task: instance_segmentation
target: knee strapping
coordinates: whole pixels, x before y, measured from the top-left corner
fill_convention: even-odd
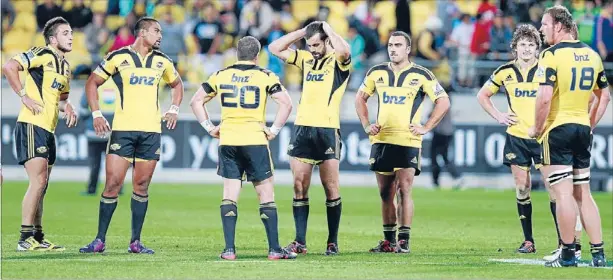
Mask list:
[[[519,185],[517,186],[516,187],[516,198],[524,200],[530,196],[530,192],[531,188],[527,186]]]
[[[569,167],[564,169],[555,171],[551,173],[547,179],[548,183],[549,181],[550,186],[553,186],[559,183],[564,180],[573,178],[572,172],[572,168]]]
[[[573,185],[575,185],[588,184],[590,180],[590,173],[589,171],[581,174],[579,174],[573,175]]]

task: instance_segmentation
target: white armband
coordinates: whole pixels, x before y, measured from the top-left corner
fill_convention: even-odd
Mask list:
[[[172,106],[171,104],[169,111],[167,112],[177,114],[179,113],[179,107],[173,104]]]
[[[269,129],[272,134],[277,135],[278,135],[278,134],[282,128],[283,127],[278,127],[273,124]]]
[[[92,112],[92,116],[95,120],[95,118],[103,117],[103,115],[100,110],[97,110]]]
[[[215,127],[210,120],[209,121],[208,119],[200,123],[201,126],[208,132],[209,132],[215,128]]]

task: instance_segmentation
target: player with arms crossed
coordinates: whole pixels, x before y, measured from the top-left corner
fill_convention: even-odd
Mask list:
[[[450,109],[450,102],[447,94],[432,73],[425,68],[410,61],[411,39],[405,32],[396,31],[391,33],[388,43],[388,52],[391,62],[377,65],[369,70],[356,97],[355,103],[358,116],[372,144],[370,159],[370,170],[375,171],[381,199],[384,239],[369,252],[387,252],[410,253],[409,239],[414,210],[412,195],[413,178],[421,173],[421,156],[422,136],[432,130]],[[426,96],[436,103],[428,121],[424,126],[420,126],[421,112],[421,104]],[[376,93],[378,97],[379,107],[375,124],[370,124],[367,100]],[[396,242],[396,233],[397,219],[400,226],[398,230],[398,242]],[[393,200],[398,194],[398,212]]]
[[[517,209],[524,235],[524,241],[516,251],[520,253],[535,253],[536,251],[532,228],[531,179],[530,168],[534,165],[538,170],[541,166],[541,151],[539,143],[528,135],[528,129],[534,125],[534,108],[536,100],[536,95],[539,85],[535,80],[538,52],[541,46],[541,40],[539,31],[531,25],[524,24],[518,26],[512,39],[511,48],[516,59],[497,68],[491,77],[478,93],[478,101],[487,113],[499,123],[508,126],[504,153],[505,157],[503,163],[511,168],[516,188]],[[500,112],[491,101],[491,97],[498,92],[501,87],[505,87],[508,103],[508,113]],[[550,193],[550,207],[559,237],[555,212],[556,203],[553,193]],[[552,192],[546,180],[543,180],[548,190]]]
[[[583,225],[589,237],[592,256],[591,266],[606,266],[606,260],[604,255],[601,222],[598,208],[591,195],[589,183],[590,151],[592,140],[592,131],[605,112],[610,100],[610,94],[601,59],[590,47],[574,39],[572,34],[573,22],[572,16],[565,7],[557,5],[546,10],[543,16],[541,30],[546,42],[552,46],[541,53],[536,78],[540,85],[537,93],[535,124],[529,133],[531,137],[536,137],[542,147],[543,169],[548,176],[548,180],[555,193],[557,202],[556,213],[563,245],[560,257],[544,264],[549,267],[560,267],[577,266],[576,250],[574,233],[576,222],[576,205],[578,206]],[[589,101],[593,92],[599,102],[589,108]]]
[[[135,26],[134,33],[137,38],[133,45],[116,50],[108,55],[89,78],[86,84],[86,93],[94,121],[94,128],[97,134],[102,135],[110,132],[106,160],[106,179],[105,188],[100,202],[98,232],[94,241],[79,250],[83,253],[103,252],[105,248],[105,238],[113,214],[117,206],[119,192],[129,167],[133,164],[133,192],[131,200],[132,222],[132,236],[128,249],[129,253],[153,254],[155,252],[141,244],[141,232],[148,205],[148,190],[151,179],[161,152],[161,123],[162,117],[158,100],[158,87],[162,78],[172,89],[172,104],[164,116],[168,129],[175,129],[180,104],[183,97],[183,84],[173,65],[172,60],[158,49],[163,35],[161,28],[156,19],[145,17],[138,20]],[[119,96],[113,122],[112,130],[99,109],[98,87],[110,78],[117,85]]]
[[[274,139],[286,122],[292,110],[292,102],[287,92],[275,74],[256,65],[261,46],[256,38],[249,36],[240,39],[237,46],[237,62],[231,66],[215,73],[199,89],[191,100],[191,107],[198,120],[211,136],[220,139],[218,173],[223,179],[224,191],[220,209],[225,242],[225,248],[220,256],[223,260],[236,260],[235,231],[238,214],[237,204],[243,180],[252,181],[260,201],[260,217],[265,227],[268,239],[269,249],[268,258],[273,260],[278,259],[294,259],[297,255],[280,247],[278,237],[278,222],[277,209],[274,199],[273,174],[273,164],[267,141]],[[218,95],[221,97],[222,122],[217,127],[211,123],[206,108],[202,106]],[[280,106],[271,128],[265,127],[265,114],[267,99],[269,96]]]
[[[42,32],[45,39],[46,47],[34,47],[27,51],[17,55],[3,65],[3,72],[13,90],[19,95],[24,106],[20,110],[15,129],[15,141],[18,161],[25,169],[29,179],[29,185],[22,202],[22,218],[20,236],[17,246],[17,251],[64,251],[64,247],[56,245],[44,237],[42,225],[43,203],[48,186],[48,182],[52,167],[56,159],[56,148],[54,131],[57,125],[59,111],[65,112],[67,127],[74,127],[77,122],[77,116],[73,107],[68,100],[70,85],[70,66],[63,56],[72,50],[72,30],[68,22],[63,17],[56,17],[48,21],[45,25]],[[25,87],[22,87],[18,72],[27,70]]]
[[[308,193],[314,165],[319,165],[320,178],[326,194],[328,233],[326,255],[338,255],[338,232],[342,209],[339,187],[339,166],[341,149],[340,130],[340,104],[348,82],[351,61],[349,44],[332,29],[328,23],[316,21],[301,29],[290,33],[280,38],[269,45],[271,53],[289,64],[299,67],[303,72],[303,90],[300,100],[292,136],[288,148],[288,155],[291,156],[290,165],[294,178],[294,188],[293,211],[296,230],[295,239],[285,248],[296,253],[307,253],[306,237],[309,209]],[[290,45],[304,37],[309,51],[289,49]]]

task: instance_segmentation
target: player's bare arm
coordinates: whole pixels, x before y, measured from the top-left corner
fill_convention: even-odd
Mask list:
[[[64,119],[66,119],[66,124],[69,128],[77,125],[78,117],[77,112],[72,104],[68,98],[69,94],[69,93],[65,92],[67,93],[62,93],[60,96],[59,106],[59,110],[64,113]]]
[[[369,135],[377,135],[381,128],[379,124],[370,124],[368,111],[367,104],[367,100],[369,99],[370,95],[365,92],[360,90],[356,95],[355,103],[357,114],[365,132]]]
[[[103,137],[111,131],[110,125],[106,119],[102,114],[99,107],[98,87],[104,83],[106,80],[94,73],[88,79],[86,83],[85,88],[88,104],[92,112],[93,122],[94,129],[97,135]]]
[[[219,126],[215,126],[210,120],[206,107],[206,103],[207,103],[215,97],[207,92],[201,86],[191,99],[190,104],[192,110],[201,126],[214,138],[219,138]]]
[[[592,108],[590,112],[590,121],[591,129],[593,130],[605,113],[609,103],[611,99],[611,96],[609,87],[594,90],[595,99]]]
[[[7,63],[4,64],[2,68],[3,72],[9,83],[11,87],[20,97],[23,104],[35,115],[36,115],[42,112],[42,104],[35,101],[28,96],[27,96],[25,91],[19,78],[19,71],[23,71],[24,69],[20,63],[14,59],[10,59]]]
[[[496,108],[491,99],[494,93],[486,86],[483,86],[477,94],[477,98],[479,103],[486,112],[500,124],[508,126],[514,125],[518,122],[516,116],[513,112],[505,113],[501,112]]]
[[[338,35],[326,21],[322,22],[324,31],[329,38],[332,46],[335,52],[335,55],[338,61],[342,62],[346,62],[350,57],[351,53],[349,44],[339,35]]]
[[[173,129],[176,127],[176,123],[178,119],[179,107],[182,101],[184,93],[183,83],[181,77],[177,75],[177,78],[169,85],[171,88],[172,104],[169,110],[164,114],[164,120],[168,124],[166,124],[168,129]]]
[[[410,130],[413,134],[418,135],[422,135],[426,134],[431,131],[435,127],[436,127],[449,110],[450,106],[450,101],[448,97],[440,97],[434,101],[435,105],[430,117],[424,126],[413,124],[410,125]]]
[[[553,87],[549,85],[541,85],[539,87],[536,102],[535,113],[535,126],[529,130],[529,136],[535,138],[541,135],[543,131],[546,120],[551,108],[551,102],[553,94]]]
[[[271,94],[271,99],[277,103],[279,107],[274,121],[271,127],[265,129],[266,136],[269,141],[275,138],[285,124],[291,113],[293,108],[292,102],[291,98],[286,90],[284,90]]]
[[[291,32],[285,35],[271,43],[268,47],[269,51],[275,56],[284,61],[288,59],[293,51],[289,48],[292,44],[306,36],[306,30],[307,29],[304,28]]]

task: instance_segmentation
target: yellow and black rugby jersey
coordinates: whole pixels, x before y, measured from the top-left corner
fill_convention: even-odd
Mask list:
[[[179,76],[170,58],[160,51],[154,50],[143,57],[129,46],[110,53],[93,72],[105,80],[111,78],[118,88],[118,98],[112,127],[113,131],[136,131],[161,133],[161,113],[158,101],[158,93],[159,83],[162,78],[169,84],[175,81]]]
[[[535,116],[535,112],[536,94],[538,90],[539,84],[534,78],[537,70],[537,61],[525,71],[522,71],[516,64],[514,60],[497,68],[486,84],[486,87],[495,94],[499,91],[500,87],[505,87],[507,94],[508,110],[517,115],[518,123],[507,128],[507,133],[519,138],[530,139],[528,135],[528,131],[530,127],[534,126]]]
[[[360,90],[372,96],[376,92],[378,96],[378,103],[377,122],[382,128],[377,135],[369,137],[372,143],[384,143],[421,148],[422,137],[412,134],[409,129],[410,124],[419,124],[421,117],[421,105],[426,95],[434,102],[436,99],[448,96],[431,71],[423,67],[413,63],[400,71],[393,72],[388,62],[374,66],[368,71]]]
[[[340,104],[345,91],[350,73],[351,57],[344,62],[337,61],[334,51],[319,59],[315,59],[310,52],[302,50],[294,50],[286,61],[288,63],[296,66],[303,70],[303,89],[298,108],[295,123],[297,125],[316,127],[335,128],[340,128]]]
[[[18,117],[18,121],[33,124],[53,133],[56,127],[59,113],[59,106],[60,95],[64,93],[68,93],[70,89],[70,67],[67,61],[62,57],[52,47],[34,47],[26,52],[16,55],[13,59],[20,63],[26,72],[27,71],[24,90],[29,97],[43,105],[43,113],[35,115],[23,105]]]
[[[566,40],[544,50],[540,56],[538,69],[536,73],[536,81],[543,85],[550,85],[554,88],[550,111],[545,126],[545,130],[539,141],[553,128],[566,123],[573,123],[590,126],[588,102],[593,90],[608,87],[608,83],[600,56],[592,49],[584,43],[574,40]]]
[[[241,146],[269,144],[263,130],[266,125],[265,116],[267,97],[278,92],[285,91],[278,77],[270,71],[259,67],[251,62],[240,61],[228,67],[215,73],[202,86],[209,96],[220,96],[222,120],[220,128],[220,145]]]

